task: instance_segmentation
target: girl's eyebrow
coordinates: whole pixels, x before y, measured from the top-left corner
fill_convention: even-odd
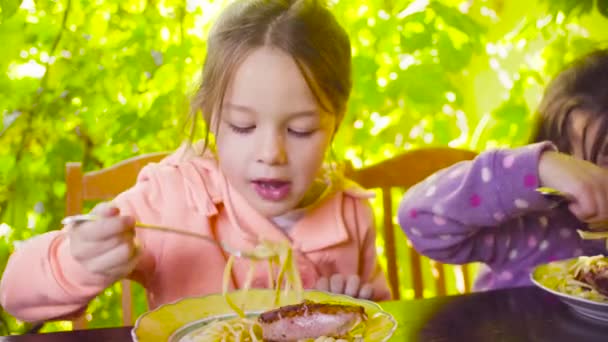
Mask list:
[[[225,108],[243,112],[251,114],[258,114],[256,110],[250,107],[242,105],[227,102],[223,104]],[[291,117],[300,117],[317,116],[320,112],[316,109],[308,109],[304,110],[300,110],[289,113],[287,114]]]
[[[257,114],[257,112],[253,109],[249,107],[241,105],[235,104],[228,102],[224,103],[224,105],[225,109],[231,109],[237,111],[239,111],[252,114]]]

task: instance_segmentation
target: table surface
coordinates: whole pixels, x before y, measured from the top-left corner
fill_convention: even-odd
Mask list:
[[[398,322],[398,328],[391,341],[488,341],[492,342],[511,341],[608,341],[608,326],[586,319],[580,318],[554,296],[534,287],[522,287],[456,296],[438,297],[429,299],[394,301],[381,303],[382,307],[393,315]],[[130,327],[121,327],[64,332],[0,337],[0,341],[11,342],[65,342],[86,341],[90,342],[105,341],[131,341]]]

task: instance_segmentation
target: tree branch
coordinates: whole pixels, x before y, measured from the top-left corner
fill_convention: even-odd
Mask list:
[[[26,124],[21,136],[20,143],[15,156],[16,165],[20,161],[27,148],[30,137],[33,130],[32,126],[33,120],[33,113],[38,106],[43,93],[47,87],[49,75],[49,70],[52,56],[55,54],[67,25],[67,21],[71,8],[72,0],[67,0],[66,8],[63,14],[61,27],[57,35],[54,40],[49,53],[49,59],[45,63],[45,72],[41,80],[39,89],[37,91],[34,97],[30,108],[21,111],[22,115],[17,120],[26,115]],[[8,206],[8,201],[0,202],[0,219],[3,217]],[[8,130],[7,128],[0,137],[1,139]],[[13,124],[10,126],[14,126],[14,122]],[[11,185],[8,186],[10,189]]]
[[[62,23],[59,31],[53,42],[53,43],[49,52],[49,58],[45,63],[45,72],[41,80],[40,86],[34,98],[32,106],[27,110],[22,112],[22,116],[27,116],[27,120],[26,127],[21,135],[21,143],[16,154],[16,162],[19,162],[28,144],[29,136],[33,130],[32,127],[33,116],[32,114],[38,106],[43,93],[48,85],[49,71],[52,56],[54,56],[66,27],[67,21],[71,7],[71,0],[67,0],[66,9],[63,14]]]

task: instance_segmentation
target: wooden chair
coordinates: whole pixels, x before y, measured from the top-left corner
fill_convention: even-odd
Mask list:
[[[110,200],[122,192],[135,184],[137,175],[142,168],[149,163],[158,162],[168,155],[168,153],[160,152],[147,154],[127,159],[107,168],[101,170],[84,173],[80,162],[70,162],[66,164],[66,215],[73,215],[82,213],[83,205],[85,201],[99,201]],[[128,326],[133,324],[132,296],[132,289],[130,280],[123,280],[120,282],[122,289],[121,301],[122,305],[122,316],[123,324]],[[84,314],[80,317],[73,321],[73,329],[86,329],[87,323]]]
[[[393,221],[393,205],[391,193],[391,189],[396,188],[406,189],[418,183],[435,172],[460,161],[473,159],[477,154],[471,151],[444,147],[434,147],[412,150],[371,166],[358,169],[353,169],[352,165],[347,165],[345,175],[367,189],[380,189],[382,195],[383,217],[383,229],[388,281],[395,300],[401,297],[400,291],[395,242],[395,229]],[[408,251],[412,275],[414,295],[415,298],[422,298],[424,289],[421,257],[408,242]],[[446,284],[444,268],[441,263],[431,261],[435,278],[435,285],[438,295],[446,295]],[[470,292],[469,271],[468,264],[461,267],[465,292]],[[403,232],[399,228],[397,232]]]

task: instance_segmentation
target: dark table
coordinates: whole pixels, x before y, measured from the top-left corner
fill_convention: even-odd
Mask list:
[[[604,325],[578,317],[555,297],[534,287],[524,287],[458,296],[452,296],[418,300],[386,302],[382,304],[383,308],[395,316],[399,325],[392,341],[487,341],[491,342],[512,341],[520,342],[525,341],[608,341],[608,324]],[[0,341],[21,342],[65,342],[86,341],[90,342],[107,341],[131,341],[129,326],[121,328],[95,329],[80,331],[0,337]]]

